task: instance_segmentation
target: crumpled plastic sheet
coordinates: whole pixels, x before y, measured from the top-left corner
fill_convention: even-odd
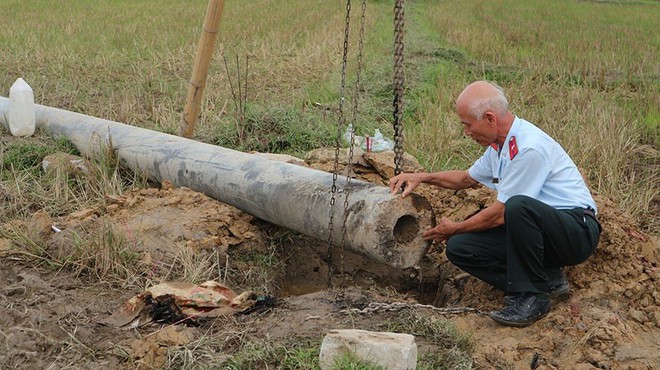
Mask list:
[[[134,328],[154,321],[175,323],[185,321],[186,319],[207,318],[229,315],[245,311],[253,307],[257,300],[257,296],[251,291],[247,291],[238,295],[230,288],[215,281],[208,281],[198,285],[181,282],[166,282],[151,287],[125,302],[123,306],[101,322],[105,324],[120,327]]]

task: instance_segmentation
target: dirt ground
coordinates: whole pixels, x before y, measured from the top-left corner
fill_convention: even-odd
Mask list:
[[[233,271],[249,271],[251,258],[239,258],[255,251],[268,253],[274,234],[282,247],[273,250],[277,261],[261,287],[246,285],[251,279],[234,279],[236,291],[251,290],[278,298],[276,308],[235,318],[220,318],[197,327],[154,325],[128,331],[99,323],[140,290],[104,283],[73,271],[32,264],[16,254],[11,240],[0,239],[0,361],[0,368],[159,368],[168,362],[168,349],[180,347],[203,335],[212,335],[214,340],[228,342],[239,334],[264,339],[319,337],[333,328],[384,329],[377,324],[399,314],[439,315],[443,313],[414,304],[432,304],[438,307],[468,307],[476,310],[446,316],[461,330],[472,333],[475,368],[527,369],[535,358],[539,369],[660,369],[660,246],[658,240],[640,231],[629,216],[618,210],[614,202],[596,194],[603,234],[596,254],[582,265],[565,269],[572,286],[570,299],[556,303],[548,317],[525,329],[500,326],[482,314],[501,305],[502,293],[468,276],[447,262],[440,245],[434,245],[421,265],[422,277],[410,278],[406,272],[379,264],[346,250],[343,269],[346,281],[343,293],[327,289],[328,264],[325,260],[327,246],[322,242],[266,224],[241,211],[188,189],[165,186],[106,197],[106,204],[96,209],[82,210],[57,220],[38,213],[28,224],[14,223],[3,227],[21,227],[41,233],[50,252],[64,257],[71,252],[72,231],[111,225],[124,234],[129,245],[138,253],[145,276],[164,277],[179,264],[195,260],[188,251],[213,257],[218,267],[232,266]],[[447,191],[421,186],[418,191],[432,203],[437,214],[456,219],[468,217],[493,200],[493,194],[486,189]],[[376,164],[379,170],[358,166],[357,177],[384,184],[388,168]],[[372,302],[407,302],[410,306],[394,311],[359,312]],[[317,158],[311,166],[327,170],[328,162]],[[439,350],[421,341],[420,352]],[[52,224],[63,232],[52,232]],[[332,261],[338,271],[339,261]]]

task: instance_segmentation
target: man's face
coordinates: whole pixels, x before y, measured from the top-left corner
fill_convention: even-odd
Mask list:
[[[466,112],[462,112],[460,108],[458,113],[462,124],[463,124],[464,134],[474,140],[480,145],[484,147],[488,146],[495,142],[497,138],[497,130],[496,126],[492,121],[492,117],[487,112],[481,120],[476,119]]]

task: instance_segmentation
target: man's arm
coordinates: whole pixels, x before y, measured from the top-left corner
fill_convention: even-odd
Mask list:
[[[493,228],[504,224],[504,215],[505,205],[497,200],[494,204],[482,210],[466,220],[459,222],[454,222],[445,217],[442,218],[439,224],[435,227],[426,231],[423,235],[424,240],[431,240],[436,239],[439,241],[443,241],[456,234],[481,231]]]
[[[463,189],[471,187],[479,183],[470,177],[467,171],[443,171],[434,173],[409,173],[397,175],[390,180],[389,186],[392,194],[395,194],[405,185],[402,197],[406,196],[416,188],[420,183],[425,183],[448,189]]]

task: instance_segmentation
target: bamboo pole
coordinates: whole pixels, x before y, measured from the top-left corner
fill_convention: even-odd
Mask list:
[[[203,93],[206,84],[206,80],[216,41],[225,0],[209,0],[202,33],[199,40],[195,61],[192,77],[189,83],[188,93],[184,110],[184,113],[179,132],[179,136],[189,138],[193,136],[196,121],[199,114],[200,106]]]

